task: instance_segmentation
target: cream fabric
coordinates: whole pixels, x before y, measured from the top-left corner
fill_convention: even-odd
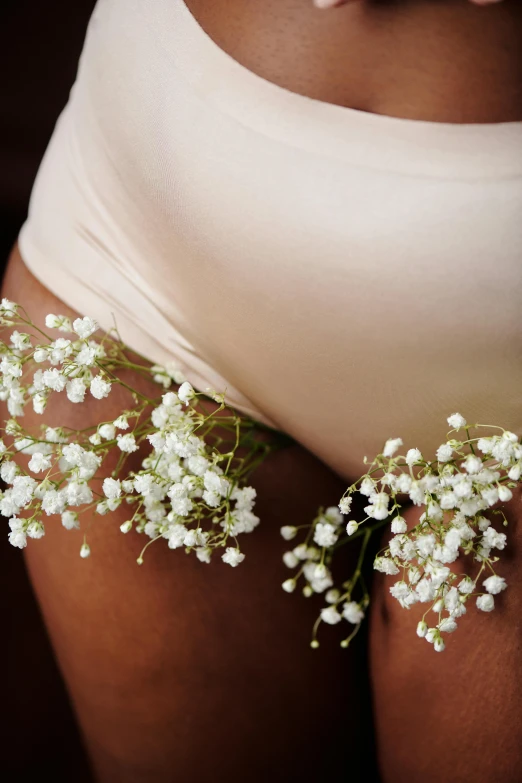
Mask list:
[[[345,477],[360,475],[363,455],[373,456],[387,437],[403,436],[406,447],[417,446],[429,453],[445,438],[445,417],[456,410],[471,420],[503,425],[522,435],[522,123],[458,125],[389,118],[299,96],[260,78],[233,60],[207,36],[181,0],[100,0],[92,16],[74,88],[59,120],[35,182],[28,219],[20,235],[20,250],[27,266],[54,294],[82,313],[93,315],[106,330],[115,322],[128,344],[154,362],[176,361],[197,388],[225,389],[232,405],[290,434]]]

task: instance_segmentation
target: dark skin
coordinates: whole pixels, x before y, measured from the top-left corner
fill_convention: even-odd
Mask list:
[[[255,477],[263,526],[244,543],[248,559],[239,569],[203,566],[162,546],[153,547],[141,569],[134,562],[141,540],[119,534],[120,516],[97,518],[89,540],[96,557],[80,562],[78,536],[50,523],[45,539],[29,544],[25,557],[100,783],[169,783],[173,781],[208,781],[371,780],[370,762],[361,748],[372,729],[365,710],[370,698],[361,645],[346,652],[338,650],[336,629],[327,631],[325,644],[314,654],[307,647],[309,629],[317,608],[296,596],[285,596],[278,585],[286,575],[280,561],[282,546],[276,529],[290,519],[309,519],[319,504],[335,503],[347,484],[297,444],[271,457]],[[246,67],[288,89],[325,101],[382,114],[440,122],[500,122],[522,120],[522,4],[508,0],[485,10],[463,0],[352,3],[329,13],[320,13],[306,0],[190,0],[187,5],[214,41]],[[414,635],[417,611],[405,612],[389,597],[384,580],[374,579],[370,661],[379,754],[384,782],[516,783],[522,759],[518,739],[519,701],[521,570],[514,565],[522,511],[519,492],[508,505],[514,547],[502,572],[510,584],[497,612],[487,616],[470,611],[442,656]],[[29,274],[15,248],[1,294],[24,304],[36,321],[49,312],[70,312]],[[115,395],[96,407],[66,405],[50,413],[75,426],[85,426],[88,418],[114,416],[122,405]],[[409,507],[403,514],[413,524],[419,509]],[[325,748],[338,772],[325,768]]]

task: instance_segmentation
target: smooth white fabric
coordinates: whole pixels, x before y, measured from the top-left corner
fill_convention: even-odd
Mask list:
[[[402,436],[406,447],[419,446],[428,456],[446,435],[446,416],[458,410],[471,421],[500,424],[522,435],[522,122],[482,125],[456,125],[390,118],[325,103],[290,92],[253,74],[222,51],[204,32],[181,0],[99,0],[90,23],[77,78],[44,158],[32,194],[29,216],[20,234],[20,251],[28,267],[53,293],[80,312],[94,316],[106,330],[115,322],[128,344],[154,362],[176,361],[197,388],[226,388],[230,404],[292,435],[347,478],[361,474],[363,455],[373,456],[387,437]]]

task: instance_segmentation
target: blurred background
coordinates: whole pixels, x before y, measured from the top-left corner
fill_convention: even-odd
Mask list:
[[[26,215],[32,184],[58,115],[66,102],[73,83],[87,25],[96,0],[0,0],[0,62],[1,84],[0,119],[0,257],[3,268]],[[4,631],[1,649],[3,730],[0,734],[0,767],[4,781],[31,781],[50,780],[54,783],[91,783],[92,778],[66,691],[55,663],[52,652],[24,566],[22,552],[8,545],[5,522],[4,535],[0,536],[0,613]]]

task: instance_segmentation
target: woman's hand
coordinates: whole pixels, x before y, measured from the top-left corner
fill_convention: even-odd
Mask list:
[[[320,9],[328,9],[341,6],[350,2],[357,2],[361,0],[313,0],[315,6]],[[484,6],[496,3],[502,2],[502,0],[469,0],[474,4]]]

